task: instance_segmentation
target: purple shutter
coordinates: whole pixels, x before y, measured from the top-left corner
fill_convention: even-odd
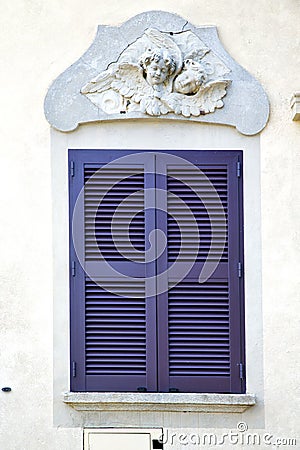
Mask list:
[[[189,160],[206,175],[218,193],[221,203],[216,202],[215,194],[211,192],[209,183],[188,166],[171,163],[165,153],[156,158],[160,173],[165,173],[165,177],[160,175],[158,187],[169,190],[165,200],[169,214],[166,222],[162,218],[158,224],[168,236],[168,250],[158,261],[158,274],[176,263],[177,272],[170,274],[165,282],[170,290],[158,296],[158,369],[159,373],[158,390],[163,391],[202,392],[243,392],[245,388],[245,380],[240,377],[244,363],[243,300],[243,285],[241,275],[243,258],[242,247],[242,198],[240,168],[243,153],[239,151],[172,151],[173,154]],[[227,225],[226,239],[222,257],[213,274],[203,283],[199,284],[198,277],[209,252],[211,260],[217,258],[222,234],[219,229],[225,211]],[[192,225],[189,214],[176,198],[174,194],[183,200],[190,209],[197,223],[200,237],[200,246],[192,269],[182,280],[180,268],[193,257],[197,248],[194,237],[191,231]],[[179,262],[175,262],[183,237],[185,241],[185,247]],[[203,201],[193,192],[192,186],[197,187]],[[212,241],[212,220],[214,225],[214,241]],[[183,224],[180,235],[178,220]]]
[[[76,225],[77,244],[75,253],[70,226],[71,246],[70,266],[71,274],[71,389],[75,391],[133,391],[146,389],[150,391],[217,392],[243,392],[245,388],[244,370],[243,291],[242,271],[243,255],[242,194],[241,171],[242,151],[147,151],[135,158],[136,151],[96,150],[70,150],[70,215],[72,219],[75,204],[80,213]],[[218,246],[222,237],[218,230],[220,215],[225,212],[227,228],[222,257],[215,271],[205,283],[199,284],[198,277],[209,252],[212,260],[218,257]],[[159,228],[167,235],[168,247],[156,261],[142,259],[149,244],[148,235],[154,228]],[[170,162],[168,153],[185,158],[201,170],[214,186],[222,203],[221,211],[204,178],[198,179],[186,164]],[[189,262],[195,253],[195,244],[190,221],[183,204],[190,208],[200,235],[200,247],[191,271],[183,277],[180,276],[182,266]],[[122,200],[134,192],[140,192],[130,205],[121,213],[115,226],[114,241],[111,233],[112,215]],[[94,175],[101,166],[127,154],[134,154],[131,163],[108,169]],[[137,279],[133,281],[120,276],[107,276],[107,269],[99,256],[98,247],[108,263],[121,272]],[[157,289],[164,292],[153,296],[153,276],[173,267],[179,271],[169,271],[157,281]],[[181,240],[177,219],[183,226],[185,249],[178,263],[176,260]],[[132,216],[129,234],[133,250],[124,237],[124,226]],[[191,187],[197,185],[202,201],[196,196]],[[152,187],[162,189],[154,198]],[[86,185],[84,197],[78,196],[84,184]],[[78,252],[84,261],[83,268],[79,265]],[[141,253],[131,261],[135,249]],[[212,240],[212,223],[214,227],[214,240]],[[178,203],[177,196],[184,202]],[[123,179],[116,182],[121,174]]]
[[[75,236],[76,254],[72,237],[70,267],[77,268],[71,279],[71,389],[77,391],[117,391],[156,390],[156,304],[147,294],[147,286],[145,280],[154,271],[154,263],[148,264],[144,261],[145,237],[155,225],[153,211],[144,212],[144,207],[147,202],[147,189],[154,186],[154,174],[150,167],[153,156],[147,157],[135,164],[125,165],[119,164],[104,169],[104,165],[125,154],[124,152],[112,151],[89,151],[76,150],[68,152],[74,175],[70,179],[70,189],[71,219],[76,204],[78,215],[73,232]],[[115,211],[124,199],[134,193],[138,193],[121,212],[114,228],[114,237],[111,227]],[[129,231],[130,243],[125,238],[125,225],[132,219]],[[113,274],[108,273],[105,261],[117,271]],[[83,196],[78,195],[84,183],[85,191]],[[83,268],[79,263],[79,259],[84,259]],[[146,174],[152,172],[152,177]]]

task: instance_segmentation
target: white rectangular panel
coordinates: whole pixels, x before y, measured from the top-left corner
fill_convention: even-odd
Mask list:
[[[103,429],[84,429],[84,450],[152,450],[152,439],[159,439],[162,434],[162,429],[137,429],[131,428],[125,429],[115,428]]]

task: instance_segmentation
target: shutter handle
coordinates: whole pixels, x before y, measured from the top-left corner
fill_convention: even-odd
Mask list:
[[[147,388],[145,387],[138,387],[137,390],[139,392],[147,392]]]

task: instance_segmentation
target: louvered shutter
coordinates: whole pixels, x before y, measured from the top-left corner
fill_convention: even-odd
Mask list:
[[[147,264],[145,257],[145,238],[155,226],[153,210],[144,211],[151,199],[147,193],[154,184],[154,178],[152,164],[154,156],[144,157],[137,162],[133,159],[126,164],[114,163],[112,167],[106,164],[124,155],[124,152],[112,151],[84,151],[77,150],[68,152],[74,175],[70,177],[70,198],[72,225],[70,230],[72,251],[70,265],[73,269],[71,280],[71,388],[76,391],[117,391],[156,390],[156,302],[147,293],[149,288],[147,279],[154,275],[153,269],[154,263]],[[127,223],[130,223],[128,237],[126,230]]]
[[[240,364],[244,362],[242,313],[243,313],[241,273],[242,253],[242,214],[241,203],[242,197],[239,167],[243,154],[238,151],[186,151],[172,153],[188,160],[202,172],[198,172],[192,167],[181,162],[176,163],[164,153],[157,156],[157,169],[160,174],[157,186],[166,193],[163,199],[160,195],[160,208],[168,211],[167,221],[162,218],[158,224],[167,236],[168,249],[158,260],[158,273],[166,272],[166,279],[162,281],[168,289],[158,296],[158,351],[159,391],[201,392],[244,392],[244,380],[240,378]],[[215,261],[217,267],[206,281],[199,283],[198,277],[210,251],[210,261]],[[182,278],[184,266],[195,257],[195,251],[197,256],[189,273]],[[194,220],[197,225],[200,241],[199,252],[197,246]],[[183,241],[184,247],[178,262],[176,259]],[[222,257],[218,263],[218,255],[221,251]],[[210,182],[219,196],[211,189]],[[224,231],[224,217],[226,226]],[[191,211],[192,217],[186,207]]]
[[[72,150],[69,154],[71,172],[70,181],[70,218],[76,210],[76,219],[70,226],[71,258],[71,389],[75,391],[134,391],[138,390],[196,392],[244,392],[245,382],[243,371],[244,356],[242,259],[243,254],[242,195],[241,171],[242,151],[152,151]],[[154,238],[152,255],[148,254],[150,233],[158,227],[167,237],[167,248],[160,255],[159,234]],[[207,260],[207,256],[216,267],[207,280],[199,282],[199,275]],[[131,155],[131,160],[111,166],[104,165],[125,155]],[[113,276],[106,262],[115,269]],[[198,249],[196,235],[201,239]],[[174,156],[184,159],[174,161]],[[128,234],[125,226],[130,223]]]

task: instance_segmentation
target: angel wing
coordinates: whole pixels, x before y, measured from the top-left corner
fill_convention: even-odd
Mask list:
[[[147,83],[143,76],[142,68],[138,65],[129,63],[121,63],[115,73],[115,78],[111,85],[112,89],[113,89],[119,93],[124,97],[130,99],[136,103],[140,103],[141,99],[145,96],[149,96],[152,95],[153,91],[152,87]]]
[[[219,80],[217,81],[212,81],[201,87],[197,93],[193,95],[176,94],[170,94],[168,102],[176,114],[181,114],[186,117],[203,115],[215,111],[215,109],[223,107],[223,101],[221,100],[226,94],[226,87],[230,84],[230,80]]]
[[[144,95],[151,95],[152,89],[145,80],[143,76],[142,70],[139,65],[128,63],[122,63],[120,64],[116,64],[100,74],[88,83],[81,89],[81,93],[86,95],[99,93],[100,94],[107,90],[112,89],[125,98],[130,99],[131,97],[134,102],[139,103],[141,99]]]
[[[100,93],[111,88],[111,83],[114,81],[115,77],[115,71],[114,67],[111,67],[111,68],[107,70],[102,72],[81,88],[81,93],[84,94]]]

